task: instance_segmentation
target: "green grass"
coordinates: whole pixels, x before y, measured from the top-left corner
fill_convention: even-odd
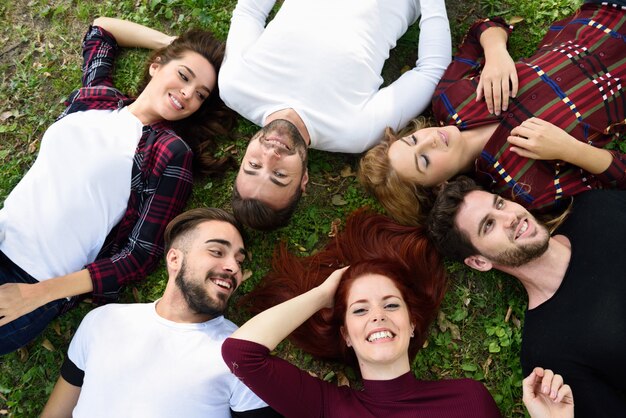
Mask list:
[[[42,134],[63,109],[63,99],[80,84],[80,41],[87,26],[96,16],[103,15],[125,18],[173,33],[192,27],[212,29],[222,39],[226,38],[230,16],[236,0],[112,0],[79,2],[68,0],[10,0],[0,4],[0,135],[0,203],[33,162]],[[518,359],[525,302],[524,293],[514,280],[497,273],[479,274],[453,262],[447,267],[453,279],[441,313],[424,348],[413,363],[416,374],[425,379],[471,377],[484,382],[498,403],[504,416],[524,416],[521,401],[521,371]],[[247,243],[253,259],[246,265],[254,274],[242,287],[241,292],[248,292],[265,275],[274,245],[284,239],[295,254],[308,255],[326,243],[332,223],[364,204],[380,208],[375,201],[366,196],[353,175],[345,175],[356,170],[357,157],[312,151],[310,155],[310,185],[290,226],[270,234],[250,232]],[[37,416],[50,393],[69,342],[81,319],[93,306],[84,302],[75,310],[55,321],[44,334],[24,349],[0,358],[0,416],[25,417]],[[523,0],[519,1],[471,0],[466,2],[448,1],[454,45],[458,45],[468,27],[477,17],[488,15],[524,18],[510,39],[512,55],[518,57],[531,53],[549,22],[570,13],[576,5],[564,0]],[[198,180],[188,207],[203,205],[228,207],[235,172],[228,171],[223,178]],[[278,349],[282,356],[331,382],[355,377],[353,371],[340,365],[321,363],[285,342]],[[386,82],[395,79],[404,67],[414,62],[419,31],[414,26],[399,42],[384,70]],[[152,301],[162,293],[166,280],[165,270],[161,268],[141,283],[128,287],[122,294],[122,302]],[[147,54],[143,51],[127,51],[119,62],[115,83],[124,91],[133,91],[140,73],[140,63]],[[240,120],[234,148],[228,151],[240,158],[246,146],[245,137],[255,130],[250,123]],[[232,307],[227,316],[239,323],[247,317]],[[231,144],[222,143],[222,150]]]

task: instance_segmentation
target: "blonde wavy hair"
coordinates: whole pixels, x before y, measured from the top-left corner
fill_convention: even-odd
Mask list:
[[[438,188],[426,187],[402,179],[392,167],[388,155],[388,151],[391,144],[404,136],[417,130],[436,125],[432,120],[424,117],[419,117],[411,121],[408,126],[396,134],[393,129],[387,128],[382,142],[371,149],[362,157],[359,164],[358,177],[361,183],[382,205],[390,216],[400,223],[406,225],[424,225],[427,214],[433,206]]]

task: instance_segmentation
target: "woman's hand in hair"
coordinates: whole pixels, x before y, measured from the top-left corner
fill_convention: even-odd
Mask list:
[[[318,288],[323,291],[325,301],[325,308],[332,308],[334,304],[334,296],[341,280],[343,273],[350,267],[348,266],[335,270]]]
[[[572,391],[569,385],[565,384],[561,375],[555,374],[550,370],[537,367],[523,380],[523,402],[532,418],[569,418],[574,417],[574,403]]]

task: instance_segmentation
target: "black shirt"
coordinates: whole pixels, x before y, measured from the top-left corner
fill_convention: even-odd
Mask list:
[[[569,238],[572,248],[572,254],[569,265],[559,289],[550,299],[537,307],[526,312],[523,336],[521,358],[524,374],[528,375],[535,366],[548,368],[562,375],[573,391],[576,417],[626,417],[626,195],[626,191],[593,190],[576,196],[571,214],[556,232]]]

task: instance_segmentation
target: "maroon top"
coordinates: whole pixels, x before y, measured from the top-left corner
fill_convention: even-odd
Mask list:
[[[382,381],[364,380],[364,389],[360,391],[344,386],[340,387],[312,376],[284,360],[270,355],[269,351],[265,346],[249,341],[227,338],[222,347],[222,354],[226,363],[234,374],[254,392],[274,409],[288,418],[293,417],[303,418],[310,417],[353,417],[364,418],[383,417],[387,418],[422,417],[435,418],[474,417],[479,418],[502,417],[492,397],[482,384],[470,379],[431,381],[418,380],[409,372],[395,379]]]

